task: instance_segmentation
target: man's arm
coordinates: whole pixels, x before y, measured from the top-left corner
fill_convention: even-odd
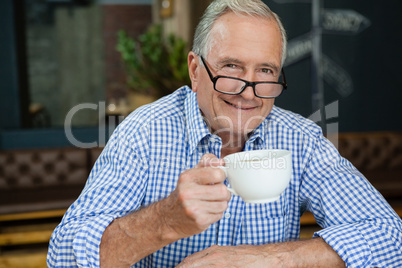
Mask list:
[[[230,199],[230,195],[222,181],[226,180],[223,171],[210,166],[222,164],[214,155],[204,155],[200,162],[196,167],[181,174],[176,188],[169,197],[131,214],[115,220],[108,226],[103,234],[100,246],[100,263],[102,267],[127,267],[137,262],[148,255],[177,240],[200,233],[205,230],[213,223],[220,220],[227,207],[227,203]]]
[[[402,264],[402,221],[382,196],[369,182],[350,162],[340,156],[333,144],[322,136],[316,139],[315,149],[308,166],[304,173],[302,186],[300,192],[300,198],[306,205],[306,209],[314,214],[316,221],[323,229],[315,233],[314,236],[319,236],[336,251],[349,267],[395,267]]]
[[[320,238],[315,238],[308,240],[254,246],[250,245],[232,246],[213,246],[205,250],[192,255],[186,258],[178,267],[186,268],[189,267],[263,267],[273,267],[277,268],[284,267],[295,267],[299,268],[303,267],[312,268],[316,267],[323,268],[328,267],[330,268],[345,267],[345,264],[338,254]]]
[[[103,234],[100,246],[100,261],[101,267],[128,267],[137,262],[146,256],[179,239],[179,235],[174,233],[172,229],[168,227],[163,218],[165,217],[164,212],[169,207],[167,199],[157,202],[148,207],[121,218],[116,219],[108,226]]]

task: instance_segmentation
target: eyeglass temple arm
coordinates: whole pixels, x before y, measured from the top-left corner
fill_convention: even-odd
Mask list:
[[[283,85],[284,89],[287,89],[287,84],[284,70],[282,67],[281,71],[283,79]]]
[[[207,65],[205,60],[204,60],[203,56],[200,55],[199,57],[200,57],[202,62],[206,69],[209,76],[212,81],[214,78],[210,70]]]

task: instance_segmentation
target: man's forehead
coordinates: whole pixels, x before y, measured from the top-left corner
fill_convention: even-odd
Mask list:
[[[279,27],[277,23],[273,18],[269,18],[258,16],[253,16],[245,14],[239,14],[231,12],[227,12],[216,20],[213,25],[211,29],[211,48],[216,45],[219,45],[219,43],[230,38],[230,34],[235,35],[240,33],[251,34],[252,31],[256,29],[257,26],[262,25],[264,30],[266,30],[267,34],[273,25],[280,33]],[[242,25],[242,24],[249,27],[238,27]],[[241,42],[247,42],[247,40],[241,40]],[[260,38],[260,36],[257,37]]]
[[[228,25],[241,21],[246,21],[252,23],[253,25],[270,23],[269,24],[273,23],[277,24],[277,23],[274,18],[265,17],[257,15],[252,15],[244,13],[236,13],[229,11],[228,11],[215,20],[212,26],[212,30],[216,30],[215,29],[219,30],[220,27],[224,26],[223,28]]]

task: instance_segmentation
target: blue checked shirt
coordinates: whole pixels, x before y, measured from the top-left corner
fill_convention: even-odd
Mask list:
[[[245,145],[244,150],[273,149],[286,149],[292,151],[293,163],[293,175],[289,186],[277,202],[263,204],[245,204],[239,196],[232,196],[222,219],[200,234],[173,243],[141,260],[133,267],[174,267],[187,256],[216,244],[223,245],[262,244],[298,240],[300,232],[300,216],[306,211],[312,211],[318,224],[324,228],[314,236],[320,236],[339,254],[349,267],[402,267],[402,222],[384,199],[352,164],[340,156],[332,144],[322,136],[320,128],[312,122],[296,114],[275,107],[264,122],[254,131]],[[197,103],[196,96],[188,87],[183,87],[172,94],[137,110],[125,119],[116,129],[96,163],[79,198],[73,203],[52,235],[47,259],[49,267],[99,267],[99,246],[103,232],[112,221],[166,197],[175,189],[179,176],[184,170],[193,168],[204,154],[211,153],[220,156],[222,142],[219,137],[210,133],[203,120]]]

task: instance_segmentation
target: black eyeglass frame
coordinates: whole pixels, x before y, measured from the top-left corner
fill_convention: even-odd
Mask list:
[[[214,86],[214,90],[221,93],[231,95],[240,95],[247,87],[251,86],[253,90],[255,96],[260,98],[267,99],[271,99],[279,97],[283,92],[283,91],[287,89],[287,86],[285,74],[283,68],[281,70],[282,78],[282,82],[263,81],[257,82],[252,82],[239,78],[227,76],[218,75],[214,77],[211,72],[203,56],[200,56],[201,59]],[[217,89],[216,88],[216,83],[219,78],[227,78],[241,81],[245,83],[244,87],[239,91],[241,92],[234,93],[230,93],[221,91]],[[257,95],[255,88],[256,84],[264,84],[262,83],[269,84],[279,84],[283,86],[283,88],[281,92],[278,96],[272,97],[266,97]]]

